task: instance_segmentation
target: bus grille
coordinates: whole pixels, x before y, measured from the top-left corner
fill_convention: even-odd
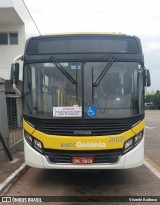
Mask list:
[[[48,134],[55,135],[74,136],[84,136],[88,135],[92,136],[109,135],[116,134],[120,134],[130,129],[126,124],[120,123],[107,123],[103,124],[99,123],[95,124],[96,123],[91,124],[83,123],[84,124],[79,124],[75,123],[71,124],[52,123],[46,122],[48,123],[43,123],[39,125],[38,130],[41,132]],[[81,134],[76,134],[79,133]],[[85,134],[88,133],[90,134]]]
[[[45,150],[45,155],[51,163],[72,163],[72,157],[94,157],[94,163],[116,163],[118,160],[119,156],[123,155],[122,154],[122,150],[100,151],[68,151],[60,150],[62,151],[49,150]]]

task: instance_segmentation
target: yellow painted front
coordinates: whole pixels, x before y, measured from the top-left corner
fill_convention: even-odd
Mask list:
[[[52,149],[67,150],[106,150],[123,148],[125,142],[137,134],[144,129],[144,121],[141,122],[133,128],[132,129],[121,134],[115,135],[95,136],[67,136],[51,135],[45,134],[36,130],[33,131],[33,129],[28,123],[24,121],[23,125],[25,130],[29,133],[35,138],[39,140],[43,143],[44,148]],[[81,146],[76,146],[78,145],[83,145]]]
[[[30,124],[29,126],[29,123],[24,120],[23,121],[23,126],[24,130],[26,130],[28,134],[33,135],[31,134],[35,131],[35,127],[34,129]]]
[[[142,121],[134,127],[132,129],[135,134],[139,134],[140,131],[144,129],[144,120]]]

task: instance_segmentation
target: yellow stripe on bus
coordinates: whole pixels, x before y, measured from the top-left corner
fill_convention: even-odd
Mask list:
[[[32,127],[27,121],[23,120],[23,127],[25,131],[27,131],[28,134],[32,135],[32,134],[35,130],[36,129]]]
[[[144,120],[141,121],[141,122],[132,128],[132,129],[135,133],[136,134],[140,134],[138,133],[144,129]]]
[[[129,130],[123,133],[115,135],[95,136],[67,136],[51,135],[43,133],[37,130],[36,130],[32,127],[26,122],[24,121],[23,125],[25,130],[35,138],[39,140],[43,143],[44,148],[52,149],[67,150],[105,150],[118,149],[123,148],[125,142],[131,138],[136,134],[137,134],[144,129],[144,121],[142,121],[131,130]]]

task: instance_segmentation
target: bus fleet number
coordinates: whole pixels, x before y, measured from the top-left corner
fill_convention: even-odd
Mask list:
[[[124,142],[124,137],[109,137],[109,142]]]

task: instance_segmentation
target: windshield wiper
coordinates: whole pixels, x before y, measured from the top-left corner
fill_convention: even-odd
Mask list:
[[[97,79],[93,84],[94,87],[97,87],[100,83],[103,78],[108,71],[111,66],[115,60],[115,58],[113,55],[109,60],[106,66],[98,77]]]
[[[55,62],[56,67],[68,78],[68,81],[69,79],[72,84],[77,84],[77,83],[74,79],[65,69],[55,57],[51,56],[50,59],[54,64]]]

